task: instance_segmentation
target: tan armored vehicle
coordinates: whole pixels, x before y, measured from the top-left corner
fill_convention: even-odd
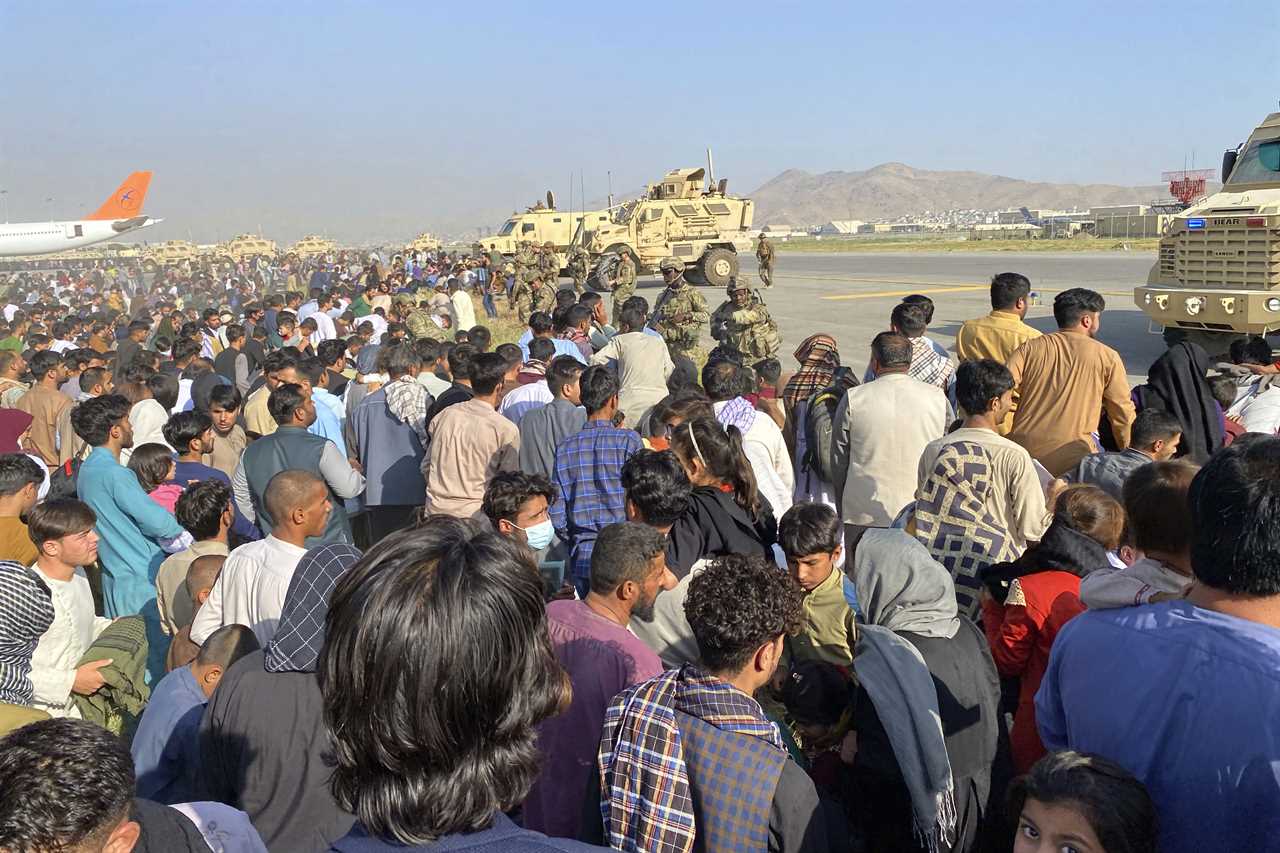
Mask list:
[[[288,253],[299,258],[304,258],[335,253],[338,247],[335,241],[318,235],[307,235],[302,238],[289,249]]]
[[[1179,212],[1159,244],[1159,255],[1145,286],[1135,288],[1135,304],[1163,328],[1166,343],[1191,339],[1205,347],[1211,356],[1224,353],[1233,337],[1245,333],[1263,336],[1280,328],[1280,112],[1269,115],[1242,146],[1223,155],[1222,188]]]
[[[146,247],[142,255],[142,264],[145,272],[154,272],[163,267],[168,265],[194,261],[199,257],[199,251],[195,245],[187,241],[177,240],[172,240]]]
[[[567,252],[580,225],[584,223],[587,231],[609,222],[609,214],[606,210],[568,212],[555,209],[555,195],[548,190],[545,203],[540,201],[522,213],[514,213],[503,225],[497,234],[477,241],[486,252],[496,250],[505,256],[513,256],[521,243],[531,242],[541,246],[551,241],[560,259],[562,269],[567,259]]]
[[[649,185],[645,197],[627,202],[616,208],[610,221],[589,231],[586,244],[594,259],[604,255],[630,253],[638,272],[653,272],[664,257],[674,257],[684,262],[686,279],[695,284],[707,284],[723,289],[739,272],[739,253],[751,254],[753,246],[750,233],[754,212],[753,201],[726,195],[726,181],[704,187],[706,169],[677,169],[666,174],[660,183]]]
[[[278,251],[274,242],[258,236],[246,234],[234,236],[231,240],[216,246],[212,258],[221,263],[235,263],[261,256],[274,257]]]
[[[442,244],[440,240],[429,232],[423,232],[416,237],[407,245],[407,251],[429,252],[439,250]]]

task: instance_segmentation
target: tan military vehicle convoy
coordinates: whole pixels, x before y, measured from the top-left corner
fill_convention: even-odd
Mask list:
[[[440,240],[429,232],[423,232],[410,242],[406,248],[409,251],[427,252],[439,250],[442,245]]]
[[[1280,112],[1269,115],[1242,146],[1225,154],[1222,169],[1223,188],[1181,211],[1160,241],[1158,257],[1145,285],[1135,288],[1135,304],[1163,328],[1165,340],[1170,344],[1187,339],[1203,345],[1211,356],[1225,352],[1233,338],[1242,334],[1264,335],[1280,329]]]
[[[234,237],[230,240],[215,247],[211,254],[214,260],[220,263],[238,263],[258,257],[274,258],[277,253],[276,243],[259,236],[247,234],[242,234]]]
[[[672,170],[659,183],[648,186],[645,196],[627,202],[614,209],[610,220],[593,228],[587,224],[585,242],[594,260],[611,255],[629,254],[640,272],[653,272],[664,257],[674,257],[684,262],[686,279],[695,284],[708,284],[722,289],[739,271],[739,253],[751,254],[753,246],[750,234],[755,204],[750,200],[727,195],[725,181],[705,186],[706,170],[699,168]],[[592,286],[599,284],[593,275]]]
[[[159,244],[147,246],[143,253],[142,262],[144,271],[150,273],[156,272],[159,268],[174,264],[194,261],[198,258],[200,253],[197,247],[191,242],[179,240],[170,240]]]

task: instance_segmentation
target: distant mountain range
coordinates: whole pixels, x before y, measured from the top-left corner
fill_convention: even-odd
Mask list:
[[[755,224],[819,225],[831,220],[869,220],[956,209],[1004,209],[1022,207],[1058,210],[1117,204],[1144,204],[1169,197],[1167,187],[1040,183],[968,171],[928,171],[897,163],[886,163],[863,171],[814,174],[794,169],[785,171],[749,194],[756,204]]]

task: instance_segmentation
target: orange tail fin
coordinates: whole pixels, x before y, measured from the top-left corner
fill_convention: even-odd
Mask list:
[[[86,218],[90,220],[105,220],[127,218],[141,214],[145,197],[152,175],[150,171],[133,172],[101,206],[98,210]]]

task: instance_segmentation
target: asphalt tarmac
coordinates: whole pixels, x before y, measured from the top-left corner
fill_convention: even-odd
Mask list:
[[[1052,315],[1053,294],[1074,287],[1086,287],[1104,294],[1107,303],[1098,338],[1121,353],[1132,385],[1144,381],[1149,364],[1166,349],[1158,332],[1151,332],[1146,316],[1133,305],[1132,288],[1145,282],[1155,253],[898,253],[779,253],[774,268],[774,287],[761,292],[783,336],[782,359],[784,372],[796,367],[790,353],[808,335],[822,331],[837,338],[844,362],[861,366],[866,363],[870,341],[876,333],[887,329],[890,312],[903,296],[919,292],[935,300],[935,314],[928,334],[950,350],[962,321],[989,313],[989,279],[998,272],[1013,271],[1027,275],[1040,301],[1029,311],[1026,322],[1046,332],[1056,328]],[[661,282],[640,280],[639,293],[653,302]],[[713,312],[725,297],[709,288],[700,288]],[[755,258],[745,258],[742,271],[753,284],[757,284]]]

